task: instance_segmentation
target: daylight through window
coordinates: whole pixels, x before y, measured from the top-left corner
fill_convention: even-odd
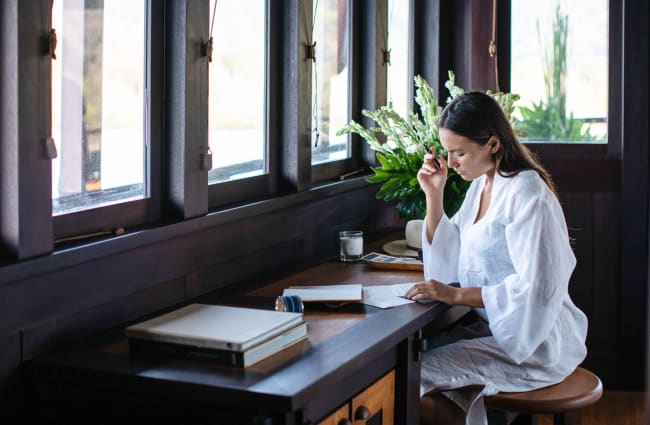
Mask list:
[[[606,143],[608,138],[608,0],[586,0],[539,2],[523,0],[512,0],[512,38],[511,91],[522,96],[516,114],[518,121],[516,125],[526,142],[555,142]]]
[[[54,215],[145,197],[147,193],[145,173],[147,160],[146,155],[145,35],[146,27],[145,0],[54,0],[52,26],[57,30],[58,44],[57,59],[52,61],[52,135],[57,146],[58,156],[53,162],[52,185],[53,211]]]

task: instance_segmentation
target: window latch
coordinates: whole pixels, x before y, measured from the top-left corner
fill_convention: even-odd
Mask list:
[[[204,56],[208,58],[208,62],[212,63],[213,53],[213,38],[211,35],[208,40],[202,45],[202,50],[203,56]]]
[[[46,138],[44,141],[44,153],[45,157],[51,160],[56,158],[58,155],[56,146],[53,138]]]
[[[201,169],[204,170],[211,170],[212,168],[212,152],[210,148],[211,147],[207,147],[207,151],[205,153],[201,154]]]

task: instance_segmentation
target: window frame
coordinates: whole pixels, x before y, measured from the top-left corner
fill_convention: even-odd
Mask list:
[[[357,171],[352,177],[367,175],[367,166],[375,163],[374,152],[356,135],[351,135],[353,158],[312,167],[310,150],[311,64],[306,58],[305,12],[311,12],[312,4],[298,0],[268,1],[269,26],[267,72],[267,106],[266,123],[270,174],[223,184],[214,192],[207,187],[207,171],[200,167],[200,157],[207,149],[207,59],[202,51],[192,47],[207,40],[209,21],[209,1],[154,2],[147,0],[147,124],[147,176],[148,198],[109,205],[52,216],[51,160],[43,155],[43,144],[51,135],[51,59],[43,47],[44,36],[51,28],[51,0],[35,0],[33,10],[18,5],[13,12],[21,17],[4,31],[16,39],[22,36],[31,47],[11,50],[19,71],[2,66],[26,83],[21,84],[7,80],[4,84],[16,94],[12,97],[3,96],[3,110],[18,111],[14,99],[30,98],[30,88],[36,80],[43,100],[32,101],[44,108],[19,111],[16,131],[5,129],[1,135],[12,142],[3,144],[0,156],[5,181],[22,181],[24,187],[0,191],[3,233],[1,244],[6,256],[24,259],[71,247],[69,240],[76,246],[92,241],[98,232],[106,233],[120,227],[130,230],[206,215],[210,210],[217,211],[271,197],[305,191],[339,181],[342,174]],[[362,0],[348,3],[350,11],[351,75],[349,102],[353,119],[361,120],[361,108],[375,109],[385,103],[386,89],[385,67],[381,62],[381,20],[386,18],[386,1]],[[17,30],[34,21],[41,23],[29,37]],[[23,132],[38,141],[36,147],[17,143]],[[29,61],[38,50],[40,60],[35,63]],[[19,156],[18,163],[9,157]]]
[[[80,235],[113,230],[118,227],[124,228],[144,225],[159,220],[161,216],[161,171],[163,114],[163,44],[157,41],[163,38],[163,22],[164,10],[159,2],[145,0],[145,40],[146,46],[145,55],[145,119],[144,128],[145,150],[145,184],[146,188],[145,198],[92,208],[54,216],[53,221],[55,243]]]
[[[364,25],[364,16],[376,17],[378,8],[367,2],[358,2],[347,0],[346,2],[348,21],[348,46],[350,65],[348,76],[349,85],[348,90],[349,95],[347,105],[349,119],[359,121],[361,115],[360,110],[365,107],[361,101],[362,69],[369,69],[368,58],[361,59],[361,42],[362,34],[368,32],[368,27]],[[311,164],[311,134],[310,139],[309,165],[311,169],[311,184],[324,183],[328,181],[341,179],[345,174],[364,168],[364,164],[362,152],[361,138],[354,134],[349,134],[349,157],[339,160],[316,164]],[[380,49],[376,41],[367,45],[369,51],[373,52]],[[308,128],[312,128],[311,117],[312,104],[309,100],[310,120]],[[311,65],[308,70],[309,74],[310,88],[313,69]],[[310,10],[309,18],[313,21],[313,14]],[[311,100],[311,88],[308,95]]]
[[[51,251],[53,246],[51,192],[51,160],[45,153],[45,144],[50,137],[51,129],[51,115],[49,105],[51,86],[51,61],[49,53],[43,42],[50,27],[51,15],[51,0],[36,0],[32,2],[3,2],[0,6],[0,46],[4,54],[0,57],[0,128],[0,248],[2,256],[22,260],[42,255]]]
[[[278,148],[279,140],[278,133],[272,124],[278,117],[278,103],[276,98],[279,94],[278,88],[281,84],[279,68],[283,57],[280,55],[283,29],[279,24],[277,18],[282,16],[282,2],[277,2],[265,0],[265,50],[264,91],[265,99],[263,125],[266,156],[266,167],[264,174],[230,181],[208,184],[208,208],[212,209],[243,201],[267,197],[277,192],[278,170]],[[212,155],[218,155],[214,151]]]
[[[416,104],[414,98],[415,94],[414,79],[414,65],[415,53],[413,48],[415,39],[414,31],[415,19],[415,0],[407,0],[408,4],[408,14],[407,18],[408,22],[407,49],[407,67],[406,71],[407,81],[403,81],[406,91],[406,105],[407,109],[414,110]],[[385,0],[385,12],[385,17],[379,19],[383,19],[385,23],[386,31],[389,32],[390,16],[392,12],[389,4],[390,0]],[[386,70],[386,103],[388,102],[388,67]],[[394,49],[394,45],[386,36],[386,40],[390,45],[391,53]]]
[[[527,146],[544,160],[553,161],[563,158],[606,159],[621,159],[622,141],[620,130],[621,124],[620,117],[622,113],[620,92],[622,88],[620,78],[622,74],[622,65],[621,42],[622,38],[621,29],[622,5],[618,2],[608,2],[609,37],[608,56],[608,138],[607,143],[598,144],[577,142],[561,143],[544,143],[526,142]],[[510,67],[511,61],[511,0],[498,0],[497,33],[499,80],[502,91],[510,91],[511,71]]]

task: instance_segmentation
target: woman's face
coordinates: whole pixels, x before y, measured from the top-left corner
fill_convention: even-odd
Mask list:
[[[473,180],[484,174],[494,172],[496,165],[493,159],[493,154],[497,152],[500,146],[499,140],[494,136],[484,145],[479,144],[468,138],[460,135],[446,128],[441,128],[439,132],[441,143],[448,154],[447,161],[448,166],[454,169],[464,180],[469,181]]]

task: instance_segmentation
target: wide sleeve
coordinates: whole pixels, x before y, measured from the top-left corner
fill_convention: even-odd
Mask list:
[[[500,283],[482,288],[482,295],[492,334],[504,351],[518,364],[527,359],[548,336],[554,325],[568,291],[569,278],[576,264],[575,257],[571,249],[563,212],[556,198],[550,192],[544,196],[530,196],[523,205],[515,203],[512,220],[505,226],[505,236],[515,272],[507,277]]]
[[[427,236],[426,220],[424,221],[422,237],[422,253],[425,279],[434,279],[443,283],[450,283],[458,281],[458,262],[460,247],[459,221],[460,217],[460,213],[458,213],[450,220],[444,212],[429,244]]]

